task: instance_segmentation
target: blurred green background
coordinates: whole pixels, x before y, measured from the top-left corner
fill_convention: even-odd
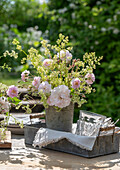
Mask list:
[[[61,0],[59,1],[53,0],[0,0],[0,56],[2,56],[4,51],[14,49],[11,43],[14,38],[18,38],[22,45],[25,51],[32,46],[33,46],[39,50],[42,55],[44,49],[41,47],[40,42],[43,38],[48,39],[53,45],[57,39],[59,32],[69,36],[71,44],[73,47],[72,55],[73,53],[74,58],[81,58],[85,52],[91,52],[95,51],[97,56],[103,56],[102,64],[95,69],[96,81],[94,85],[96,89],[96,93],[91,94],[88,96],[88,100],[87,104],[83,105],[81,109],[83,109],[110,116],[115,120],[120,117],[120,5],[119,0]],[[15,84],[20,77],[20,72],[29,68],[29,63],[26,63],[23,68],[20,64],[21,58],[25,56],[20,53],[18,59],[14,60],[8,57],[0,59],[0,66],[5,62],[12,67],[12,71],[9,75],[5,70],[4,73],[1,69],[0,76],[0,81],[9,85],[11,84]],[[77,118],[79,111],[76,107],[75,112],[76,118]]]

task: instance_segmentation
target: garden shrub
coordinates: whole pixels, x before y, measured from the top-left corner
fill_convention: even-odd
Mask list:
[[[73,47],[73,56],[79,58],[86,52],[95,51],[97,56],[103,55],[103,61],[100,67],[95,71],[96,77],[96,83],[95,85],[96,89],[96,93],[89,95],[87,104],[83,105],[81,109],[85,109],[88,110],[109,116],[110,116],[115,120],[120,117],[120,109],[119,105],[120,101],[120,73],[119,75],[120,67],[120,40],[119,42],[120,34],[120,9],[119,0],[114,1],[108,0],[107,1],[103,0],[98,1],[96,0],[77,0],[73,1],[73,0],[66,1],[62,0],[58,2],[59,1],[50,0],[48,5],[49,5],[50,14],[49,27],[49,36],[50,40],[54,42],[58,33],[61,32],[69,36],[72,42]]]
[[[10,5],[10,0],[1,0],[0,3],[1,10],[0,15],[1,19],[0,24],[0,49],[1,53],[7,49],[3,43],[3,40],[6,41],[6,36],[7,36],[9,41],[11,36],[6,35],[6,32],[2,30],[5,22],[8,26],[10,31],[14,32],[17,36],[22,37],[24,47],[27,48],[25,38],[21,35],[26,32],[27,28],[32,26],[33,28],[38,24],[38,31],[41,30],[42,32],[41,39],[46,31],[48,33],[44,37],[49,40],[54,44],[60,32],[70,37],[70,42],[72,42],[73,49],[72,53],[75,58],[82,58],[82,55],[86,52],[90,52],[95,51],[97,56],[104,56],[101,66],[99,66],[95,72],[96,78],[96,82],[94,86],[96,89],[96,93],[89,95],[88,99],[88,103],[84,105],[81,109],[85,109],[112,117],[115,120],[120,117],[120,109],[119,105],[120,101],[120,76],[119,72],[120,68],[120,21],[120,9],[119,0],[112,1],[110,0],[63,0],[57,1],[53,0],[45,1],[48,3],[39,4],[34,0],[30,1],[24,0],[14,0],[14,3]],[[17,24],[17,30],[10,28],[10,24]],[[18,16],[20,10],[24,17]],[[13,63],[13,65],[19,64],[19,60],[17,63]],[[76,108],[76,116],[78,112]],[[40,47],[38,44],[38,48]],[[117,124],[120,125],[120,123]]]

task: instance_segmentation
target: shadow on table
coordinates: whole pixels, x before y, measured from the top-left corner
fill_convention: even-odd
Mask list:
[[[113,154],[99,157],[89,159],[78,156],[56,151],[45,149],[35,149],[31,146],[28,146],[27,144],[26,148],[20,148],[12,150],[7,151],[9,150],[0,151],[0,164],[4,164],[6,165],[10,163],[11,164],[25,164],[26,161],[29,162],[27,166],[30,167],[42,167],[46,169],[60,168],[67,169],[82,169],[86,168],[91,170],[92,169],[102,169],[109,168],[107,169],[114,167],[115,165],[119,167],[117,168],[120,168],[120,153]]]
[[[11,158],[11,153],[10,153],[11,152],[10,150],[9,151],[8,150],[7,151],[5,150],[4,151],[3,150],[0,151],[0,165],[3,164],[7,165],[8,163],[11,163],[11,164],[22,164],[22,160],[19,159],[19,158],[13,159],[13,158]],[[3,151],[3,152],[2,151]],[[2,153],[1,153],[2,152]]]
[[[44,156],[45,157],[41,157],[39,163],[45,166],[43,167],[47,169],[49,168],[52,169],[53,167],[57,167],[69,169],[73,169],[86,168],[91,170],[92,169],[112,168],[113,167],[116,165],[120,168],[120,153],[113,154],[99,157],[93,158],[86,158],[74,155],[61,152],[59,152],[51,150],[45,149],[41,149],[40,151]]]

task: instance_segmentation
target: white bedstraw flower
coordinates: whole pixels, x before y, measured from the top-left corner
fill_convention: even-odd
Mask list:
[[[58,12],[60,13],[64,13],[68,10],[67,9],[65,6],[63,9],[59,9]]]
[[[50,93],[51,89],[51,84],[50,84],[46,81],[44,82],[42,82],[39,86],[38,91],[40,92],[42,89],[43,93]]]
[[[101,30],[102,32],[106,32],[108,30],[106,28],[102,27]]]
[[[105,21],[109,23],[113,20],[110,18],[109,18]]]
[[[60,59],[65,61],[65,59],[67,63],[71,61],[72,57],[72,54],[67,50],[61,50],[58,54],[57,52],[57,57],[60,58]]]
[[[113,30],[113,34],[118,34],[119,32],[119,28],[118,30],[117,28]]]
[[[60,86],[56,87],[52,90],[51,89],[51,94],[49,98],[48,97],[48,101],[47,101],[49,105],[53,106],[57,106],[57,107],[61,108],[65,107],[69,105],[71,101],[70,96],[70,91],[67,86],[63,85],[58,85]]]

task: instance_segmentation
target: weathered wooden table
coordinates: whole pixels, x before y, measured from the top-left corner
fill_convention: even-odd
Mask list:
[[[17,135],[16,136],[12,136],[12,149],[10,150],[0,150],[0,169],[7,170],[44,170],[48,169],[59,170],[75,170],[73,169],[88,170],[86,169],[92,170],[96,169],[103,170],[119,170],[120,168],[120,153],[113,154],[89,159],[78,156],[60,152],[55,151],[46,149],[42,149],[40,150],[29,146],[25,146],[24,137],[25,136]]]

